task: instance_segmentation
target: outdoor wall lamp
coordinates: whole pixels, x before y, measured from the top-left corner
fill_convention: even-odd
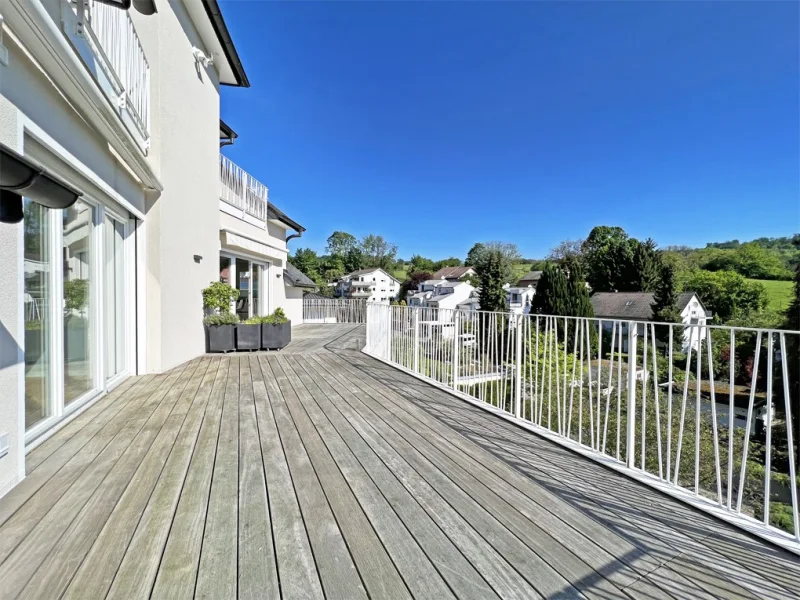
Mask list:
[[[49,208],[64,209],[73,205],[82,193],[48,172],[42,167],[0,143],[0,223],[17,223],[23,220],[23,195],[31,200]]]
[[[140,13],[146,15],[151,15],[156,13],[155,0],[95,0],[98,2],[109,5],[122,10],[128,10],[132,7]]]

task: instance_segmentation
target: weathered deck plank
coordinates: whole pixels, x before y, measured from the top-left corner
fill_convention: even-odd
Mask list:
[[[312,464],[352,556],[370,596],[384,598],[411,598],[406,586],[338,468],[304,410],[300,405],[300,396],[306,397],[307,392],[302,385],[294,386],[286,373],[288,367],[281,357],[270,359],[273,372],[287,402],[287,406],[308,453]]]
[[[312,465],[300,435],[293,423],[283,395],[269,361],[262,364],[279,435],[283,444],[296,495],[301,509],[325,596],[333,599],[366,598],[363,582],[354,563],[324,492]]]
[[[237,538],[238,534],[239,410],[240,361],[247,359],[235,356],[230,360],[213,474],[195,594],[196,598],[236,598],[237,588]]]
[[[279,598],[280,594],[267,495],[267,485],[261,451],[254,397],[254,390],[249,357],[242,359],[240,366],[240,388],[239,505],[239,549],[238,585],[240,598]]]
[[[363,325],[308,325],[295,328],[294,342],[281,352],[201,357],[164,374],[127,380],[30,453],[27,479],[0,501],[0,598],[331,598],[522,598],[549,597],[710,599],[715,598],[798,598],[800,560],[502,420],[358,351],[365,340]]]
[[[267,483],[267,488],[280,588],[285,597],[316,600],[324,597],[319,576],[292,479],[272,408],[273,398],[277,400],[278,394],[267,365],[262,363],[266,358],[251,357],[251,369],[258,427]],[[265,379],[265,375],[269,380],[269,393]]]
[[[153,597],[178,600],[193,597],[200,555],[213,470],[230,358],[218,358],[214,370],[210,369],[198,395],[208,400],[206,406],[189,469],[162,558],[153,592]]]

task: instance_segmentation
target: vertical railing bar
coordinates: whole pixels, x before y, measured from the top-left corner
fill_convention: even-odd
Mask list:
[[[795,456],[796,452],[794,447],[793,432],[793,421],[791,405],[788,367],[789,357],[786,350],[785,332],[779,332],[780,339],[781,364],[784,394],[785,415],[787,430],[787,443],[789,458],[790,485],[792,504],[792,511],[795,541],[800,542],[800,519],[798,513],[798,501]]]
[[[686,406],[688,402],[688,389],[691,364],[692,345],[694,329],[689,326],[689,342],[687,352],[686,366],[684,387],[682,401],[680,422],[676,452],[674,474],[674,484],[678,485],[679,470],[681,455],[683,435],[685,419]]]
[[[727,509],[732,510],[733,471],[734,437],[735,437],[734,422],[734,388],[735,380],[734,371],[735,349],[735,329],[730,329],[729,356],[729,404],[728,427],[728,443],[727,496]],[[795,518],[795,524],[798,519]]]
[[[772,431],[773,375],[773,356],[774,352],[773,343],[773,332],[769,330],[767,338],[767,383],[766,406],[766,421],[765,425],[766,435],[765,468],[763,523],[769,526],[770,500],[771,476]],[[797,482],[791,481],[790,486],[795,487]],[[793,450],[789,448],[790,453]]]
[[[646,325],[644,327],[644,338],[642,346],[643,359],[642,364],[642,388],[641,411],[641,444],[640,453],[641,457],[640,466],[642,471],[646,471],[646,416],[647,394],[648,367],[647,363],[648,353],[648,329]]]
[[[711,392],[711,403],[712,425],[714,445],[715,470],[717,487],[718,500],[719,506],[724,506],[721,483],[721,466],[719,452],[719,439],[716,406],[715,383],[711,342],[712,342],[710,328],[706,327],[707,365],[709,372],[709,381]]]
[[[750,394],[743,446],[743,451],[737,498],[737,503],[736,512],[741,512],[741,506],[743,498],[748,451],[750,438],[750,432],[752,424],[752,418],[759,365],[761,347],[762,333],[759,329],[757,336],[753,369],[751,381]]]
[[[656,426],[656,438],[658,454],[659,478],[663,480],[664,477],[663,468],[662,442],[660,412],[660,401],[658,387],[658,370],[656,344],[656,333],[655,324],[651,324],[651,331],[652,351],[653,371],[654,399]]]

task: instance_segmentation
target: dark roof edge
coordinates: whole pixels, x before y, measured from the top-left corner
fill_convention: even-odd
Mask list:
[[[304,233],[306,229],[290,218],[273,204],[269,201],[268,206],[268,218],[277,220],[287,225],[299,233]]]
[[[238,135],[228,124],[223,121],[225,120],[220,119],[220,130],[224,133],[229,137],[236,139]]]
[[[217,0],[202,0],[206,12],[211,22],[213,28],[223,48],[227,59],[230,64],[238,83],[234,86],[249,88],[250,84],[231,36],[223,17]],[[235,85],[222,83],[221,85]]]

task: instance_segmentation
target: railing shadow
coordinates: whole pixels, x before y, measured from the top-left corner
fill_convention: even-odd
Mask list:
[[[713,595],[744,595],[740,583],[762,591],[764,597],[796,597],[800,575],[800,559],[708,515],[624,476],[609,470],[551,441],[523,430],[489,413],[484,412],[409,375],[356,352],[341,352],[352,366],[497,458],[501,460],[551,494],[634,546],[637,550],[615,558],[624,563],[632,563],[645,555],[655,556],[662,565],[674,562],[689,580],[707,589]],[[690,597],[692,585],[675,582],[675,589],[664,589],[678,597]],[[594,585],[596,577],[570,583],[577,587]],[[671,585],[667,579],[661,578],[655,586],[663,589]]]

